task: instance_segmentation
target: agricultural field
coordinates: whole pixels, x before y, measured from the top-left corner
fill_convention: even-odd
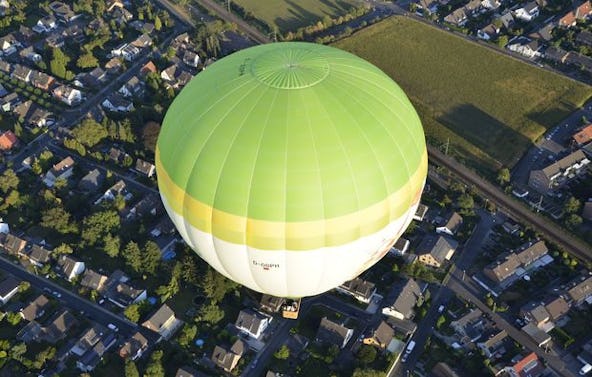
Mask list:
[[[335,46],[349,51],[368,60],[378,66],[398,83],[407,94],[415,106],[422,120],[428,141],[435,145],[441,145],[450,140],[450,150],[466,163],[486,174],[491,173],[503,165],[512,167],[537,138],[586,101],[592,94],[592,87],[522,62],[428,25],[403,17],[391,17],[336,43]]]
[[[344,14],[354,6],[359,6],[361,2],[354,0],[268,0],[264,1],[258,0],[233,0],[239,5],[259,19],[264,20],[267,24],[277,26],[279,31],[283,33],[313,24],[327,16],[334,17]]]

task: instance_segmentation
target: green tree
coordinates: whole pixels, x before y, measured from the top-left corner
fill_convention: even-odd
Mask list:
[[[137,302],[128,306],[127,307],[124,311],[124,316],[130,320],[131,321],[137,323],[140,319],[141,314],[140,311],[140,306]]]
[[[25,343],[23,341],[12,346],[10,350],[10,357],[15,360],[20,361],[21,361],[22,357],[27,351],[27,347]]]
[[[444,315],[440,315],[437,320],[436,324],[436,328],[439,329],[443,326],[442,325],[446,322],[446,319]]]
[[[112,210],[104,210],[106,211],[97,212],[86,217],[83,221],[83,229],[80,237],[89,245],[92,246],[96,244],[98,240],[102,240],[110,233],[119,230],[120,226],[120,218],[116,211]]]
[[[180,346],[185,347],[186,347],[191,344],[197,333],[197,326],[188,324],[185,324],[177,340]]]
[[[155,274],[161,259],[161,253],[160,249],[156,243],[152,241],[147,241],[144,246],[143,265],[143,272],[153,275]]]
[[[284,360],[288,359],[290,355],[290,351],[288,347],[284,343],[274,354],[275,359]]]
[[[120,240],[119,236],[115,235],[107,234],[104,239],[103,251],[109,256],[113,258],[117,257],[119,255],[120,247],[121,247]]]
[[[461,209],[469,210],[473,208],[474,206],[474,200],[473,198],[470,194],[466,193],[461,195],[460,195],[457,201],[458,205]]]
[[[131,359],[126,359],[125,366],[125,377],[140,377],[140,375],[136,365]]]
[[[239,285],[227,279],[212,268],[208,266],[208,269],[204,277],[201,282],[201,286],[206,296],[215,302],[220,302],[228,292],[235,289]]]
[[[191,255],[185,255],[181,261],[182,265],[181,274],[181,279],[184,283],[189,284],[197,285],[199,283],[198,278],[198,269],[197,264],[195,258]]]
[[[50,63],[50,70],[53,75],[63,79],[67,79],[69,75],[67,73],[67,65],[71,59],[63,53],[59,48],[52,48],[52,57]]]
[[[93,52],[87,52],[79,57],[76,63],[77,66],[82,69],[97,67],[99,64],[98,59],[91,53]]]
[[[567,228],[572,229],[574,229],[581,225],[583,221],[581,217],[579,215],[573,214],[569,214],[565,220],[565,224]]]
[[[19,313],[11,312],[7,312],[5,316],[7,322],[13,326],[17,326],[21,321],[22,318],[20,314]]]
[[[67,244],[62,243],[57,247],[53,249],[53,254],[57,256],[65,254],[72,254],[73,252],[73,250],[71,246]]]
[[[358,368],[356,368],[353,373],[352,377],[383,377],[385,373],[383,371],[379,371],[372,369],[362,368],[364,369]]]
[[[201,307],[195,320],[199,322],[205,322],[214,325],[221,321],[223,319],[225,314],[222,308],[221,308],[214,302],[209,302],[208,304]]]
[[[77,233],[78,229],[76,223],[70,220],[70,213],[66,211],[62,206],[56,206],[43,211],[41,220],[40,225],[45,228],[54,230],[61,234]]]
[[[30,283],[27,281],[22,281],[19,285],[18,291],[21,293],[24,292],[28,291],[30,287]]]
[[[359,350],[357,354],[357,358],[362,364],[367,365],[372,363],[375,361],[377,354],[376,350],[373,346],[367,345],[362,345]]]
[[[155,30],[160,31],[162,28],[162,22],[159,16],[156,16],[154,19],[154,26]]]
[[[504,47],[508,44],[509,40],[508,36],[504,35],[498,36],[497,43],[499,47]]]
[[[502,168],[498,171],[497,180],[500,184],[500,185],[504,186],[508,183],[510,182],[511,176],[509,169],[504,167],[505,168]]]
[[[573,196],[569,196],[571,197],[565,202],[564,207],[564,211],[569,214],[571,214],[579,212],[581,206],[581,202]]]
[[[163,350],[157,350],[152,353],[149,361],[145,371],[143,377],[164,377],[165,375],[164,369],[162,364]]]
[[[124,196],[120,194],[119,194],[114,198],[113,202],[113,206],[117,211],[121,211],[125,208],[126,204],[126,202]]]
[[[124,254],[123,255],[126,263],[134,272],[138,273],[142,271],[143,257],[139,247],[137,243],[130,241],[126,246],[124,250]]]
[[[3,193],[7,193],[11,190],[17,189],[20,181],[13,169],[9,168],[4,171],[0,177],[0,189]]]
[[[107,129],[101,124],[87,117],[83,122],[72,131],[72,135],[82,144],[88,147],[92,147],[108,136]]]

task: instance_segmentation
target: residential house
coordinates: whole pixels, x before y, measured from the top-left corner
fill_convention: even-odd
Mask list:
[[[115,75],[119,73],[123,68],[123,65],[120,59],[117,56],[112,58],[105,64],[105,69],[108,75]]]
[[[103,182],[105,177],[104,173],[95,168],[92,170],[81,179],[78,186],[82,191],[91,192],[95,192],[99,189]]]
[[[138,158],[136,161],[135,170],[149,178],[153,176],[155,172],[155,166],[152,164],[148,162]]]
[[[149,345],[148,341],[140,332],[136,332],[132,337],[127,340],[119,350],[119,356],[125,359],[130,358],[128,359],[134,360],[138,359],[147,350]]]
[[[419,261],[429,266],[437,268],[441,267],[445,262],[450,260],[458,246],[458,242],[452,239],[446,237],[435,235],[429,235],[424,238],[416,250]]]
[[[409,240],[406,239],[401,237],[397,240],[393,246],[389,251],[391,254],[398,255],[403,255],[408,251],[410,244]]]
[[[576,25],[577,21],[575,14],[573,11],[568,11],[564,16],[559,19],[558,24],[559,26],[567,28],[570,28]]]
[[[486,276],[494,282],[498,284],[502,283],[514,275],[520,266],[520,261],[515,254],[511,253],[507,254],[502,254],[502,258],[499,258],[495,261],[486,266],[483,271],[484,275]]]
[[[155,65],[152,61],[148,61],[144,66],[142,66],[140,70],[140,74],[141,76],[145,76],[150,73],[157,73],[158,71]]]
[[[465,25],[468,20],[468,18],[463,8],[459,8],[449,14],[445,17],[444,16],[444,21],[457,26],[461,27]]]
[[[539,328],[535,323],[531,322],[524,326],[521,330],[527,334],[537,345],[538,347],[542,347],[551,341],[551,336],[544,331]]]
[[[427,14],[436,13],[440,4],[440,2],[436,0],[418,0],[416,4],[418,8],[423,10],[424,14]]]
[[[57,32],[53,32],[48,35],[44,40],[45,44],[45,47],[49,49],[55,49],[53,48],[59,49],[63,48],[65,44],[65,38],[61,33]]]
[[[158,237],[162,235],[170,235],[175,233],[175,226],[172,222],[168,216],[164,216],[156,225],[152,230],[151,229],[150,235],[154,237]]]
[[[460,336],[464,343],[472,342],[476,342],[482,335],[484,324],[482,311],[478,309],[473,309],[467,313],[457,320],[451,322],[450,326],[454,329],[456,333]]]
[[[34,47],[32,46],[28,46],[30,47],[24,48],[19,52],[19,57],[20,55],[21,59],[26,59],[33,63],[37,63],[41,61],[43,59],[41,55],[35,52]]]
[[[468,17],[472,17],[474,16],[480,11],[481,7],[481,0],[469,0],[469,2],[468,3],[464,5],[463,10],[464,8],[465,13]]]
[[[111,50],[111,55],[115,57],[120,57],[129,62],[134,61],[139,54],[141,49],[131,44],[125,43]]]
[[[47,249],[42,246],[38,245],[33,245],[30,251],[27,256],[30,262],[34,265],[38,267],[42,267],[45,263],[49,262],[52,251]]]
[[[6,252],[11,255],[19,255],[28,243],[26,241],[11,233],[3,234],[0,234],[1,245]]]
[[[372,332],[370,336],[363,339],[363,343],[369,345],[375,346],[384,351],[388,351],[392,353],[395,350],[392,344],[395,337],[395,332],[393,328],[384,321],[381,321],[377,328]]]
[[[53,90],[54,97],[70,106],[74,106],[78,104],[82,101],[82,93],[80,90],[72,88],[65,85],[61,85]]]
[[[414,308],[418,300],[423,299],[423,294],[417,282],[413,279],[407,279],[403,284],[399,284],[396,288],[396,292],[397,296],[394,302],[389,306],[382,309],[382,313],[385,315],[400,319],[411,319],[414,315]]]
[[[544,58],[552,62],[557,63],[566,63],[569,55],[570,53],[565,51],[562,49],[557,47],[551,46],[550,47],[546,49],[544,54]]]
[[[68,179],[73,173],[73,168],[75,164],[74,160],[69,156],[62,160],[57,164],[53,165],[52,169],[47,172],[43,180],[46,186],[53,187],[57,179]]]
[[[112,12],[114,9],[119,8],[124,8],[124,5],[122,1],[118,0],[107,0],[106,3],[106,11],[108,12]]]
[[[193,76],[189,73],[181,68],[178,64],[173,64],[161,72],[161,77],[166,83],[169,86],[176,89],[184,86],[190,81]]]
[[[510,31],[513,27],[515,23],[515,21],[510,10],[506,10],[505,12],[495,18],[495,19],[500,21],[505,29]]]
[[[235,368],[246,349],[246,346],[242,340],[237,339],[230,349],[223,347],[217,345],[214,349],[211,358],[215,365],[221,368],[227,372],[231,372]]]
[[[54,77],[42,72],[36,71],[34,71],[31,77],[31,84],[37,88],[47,91],[48,91],[51,85],[55,82],[55,78]]]
[[[38,339],[38,338],[42,333],[42,328],[39,323],[35,321],[31,321],[24,327],[18,332],[16,336],[17,340],[27,343]]]
[[[501,1],[499,0],[482,0],[481,3],[481,7],[486,10],[490,11],[494,11],[498,9],[501,5]]]
[[[586,30],[582,30],[576,37],[576,43],[583,45],[590,46],[592,46],[592,33]]]
[[[30,82],[33,71],[32,69],[26,66],[19,64],[15,64],[13,70],[11,74],[11,77],[24,82],[26,83]]]
[[[183,322],[175,317],[175,314],[169,306],[164,303],[149,319],[141,325],[145,327],[160,334],[161,337],[165,339],[169,339],[174,333],[182,324]]]
[[[445,362],[437,362],[434,366],[431,371],[431,374],[435,377],[461,377],[457,372],[452,369],[452,367]]]
[[[123,162],[126,157],[130,157],[131,159],[131,156],[124,151],[124,150],[113,147],[112,146],[109,152],[109,159],[118,164]]]
[[[442,224],[436,227],[436,232],[440,234],[444,233],[452,236],[455,235],[460,228],[463,222],[462,217],[458,213],[454,212],[450,212],[443,220]]]
[[[14,107],[13,112],[16,118],[17,118],[21,121],[26,121],[32,113],[37,106],[37,105],[34,104],[32,100],[27,100]]]
[[[546,168],[531,171],[528,184],[540,193],[545,194],[555,189],[560,187],[574,178],[587,171],[586,167],[590,164],[590,160],[586,156],[581,150],[576,150],[576,151],[561,159],[545,167]]]
[[[552,22],[550,22],[545,25],[529,35],[530,38],[537,39],[546,42],[552,41],[553,37],[552,33],[555,28],[555,24]]]
[[[399,319],[392,317],[386,317],[386,321],[395,331],[397,335],[403,338],[407,338],[413,334],[414,334],[417,329],[417,325],[413,321],[404,319],[404,320]]]
[[[15,35],[17,39],[23,46],[27,46],[31,44],[36,35],[33,31],[33,30],[28,27],[24,25],[20,25],[18,30]]]
[[[162,212],[163,207],[162,203],[158,197],[153,194],[149,194],[143,198],[130,209],[128,212],[126,208],[122,213],[122,217],[126,220],[131,220],[139,216],[141,217],[150,215],[155,216]]]
[[[550,314],[546,309],[543,303],[537,302],[532,302],[523,306],[520,310],[520,315],[524,318],[529,322],[540,328],[544,329],[551,320]]]
[[[120,94],[117,92],[111,94],[102,102],[102,106],[106,109],[110,111],[117,112],[129,112],[134,110],[133,102],[126,99]]]
[[[370,282],[364,280],[359,278],[355,278],[342,284],[336,288],[339,292],[350,295],[357,299],[359,301],[365,303],[369,303],[372,298],[376,292],[376,288],[374,283]]]
[[[582,214],[581,215],[583,219],[590,221],[592,221],[592,200],[589,199],[584,205],[582,210]]]
[[[592,124],[590,124],[585,127],[576,133],[572,135],[572,140],[575,145],[579,147],[580,147],[592,141]],[[587,32],[590,36],[592,39],[592,33]],[[580,33],[581,34],[584,32]]]
[[[546,303],[545,308],[549,314],[551,321],[556,321],[558,320],[568,313],[570,309],[570,305],[563,297],[559,296],[551,300]]]
[[[10,34],[0,37],[0,49],[3,55],[7,55],[5,56],[11,55],[16,52],[18,47],[21,47],[20,43],[17,40],[14,35],[10,33]]]
[[[103,355],[116,343],[117,339],[114,333],[108,332],[100,338],[98,342],[79,359],[75,362],[78,369],[84,372],[89,372],[93,370],[99,363],[102,359]]]
[[[36,106],[31,114],[26,121],[28,126],[41,128],[39,127],[52,126],[55,122],[54,114],[43,108]]]
[[[255,339],[260,339],[272,320],[272,317],[251,309],[245,309],[240,311],[234,326],[240,331],[246,334]]]
[[[125,97],[141,97],[144,93],[144,83],[136,76],[132,76],[124,85],[119,88],[118,92]]]
[[[477,346],[482,350],[484,354],[487,358],[491,358],[497,351],[503,347],[503,342],[509,337],[504,329],[499,331],[495,331],[489,335],[485,341],[477,343]]]
[[[272,313],[276,313],[281,309],[285,302],[285,298],[282,298],[266,294],[263,294],[261,299],[259,303],[262,310]]]
[[[0,284],[0,305],[4,305],[18,292],[20,281],[15,278],[11,276],[2,281]]]
[[[67,280],[70,281],[81,274],[82,274],[85,269],[85,265],[84,262],[78,260],[70,256],[66,255],[61,255],[58,259],[57,263],[61,271],[64,275]]]
[[[420,203],[417,208],[413,217],[413,220],[420,221],[420,222],[424,220],[425,216],[428,211],[429,207],[426,205]]]
[[[520,226],[517,224],[510,221],[506,221],[502,226],[503,230],[507,233],[511,235],[515,234],[520,231]]]
[[[143,34],[136,38],[133,42],[132,40],[131,45],[135,47],[140,49],[152,46],[153,42],[152,38],[148,35],[147,34]]]
[[[130,285],[125,282],[120,282],[112,286],[109,285],[109,280],[106,284],[111,288],[107,290],[106,296],[109,300],[109,301],[122,308],[125,308],[130,305],[141,301],[147,299],[147,293],[145,289],[140,288],[136,288]]]
[[[348,328],[343,325],[330,320],[326,317],[323,317],[320,323],[316,336],[316,341],[318,342],[335,345],[339,346],[340,348],[344,348],[347,344],[353,335],[353,329]]]
[[[536,40],[532,40],[524,36],[520,36],[513,39],[506,45],[506,48],[512,51],[520,54],[529,58],[541,57],[541,53],[542,45]]]
[[[477,37],[479,38],[487,41],[495,39],[499,34],[501,30],[500,28],[496,26],[492,23],[490,23],[477,31]]]
[[[6,152],[11,150],[14,148],[18,147],[19,143],[20,143],[19,140],[15,134],[10,130],[1,133],[0,136],[0,151]]]
[[[49,300],[43,295],[39,295],[35,300],[31,301],[28,305],[21,309],[19,313],[23,319],[29,322],[33,321],[39,318],[45,314],[45,311],[49,304]]]
[[[538,4],[534,1],[530,1],[523,6],[513,11],[515,17],[524,21],[529,22],[535,18],[539,16],[539,9]]]
[[[51,15],[49,15],[40,19],[37,23],[32,29],[39,34],[46,33],[47,33],[57,28],[57,21],[55,17]]]
[[[592,13],[592,5],[589,1],[585,1],[575,8],[575,15],[576,19],[581,20],[587,20]]]
[[[95,323],[82,334],[74,345],[70,350],[70,353],[78,356],[82,356],[94,347],[108,331],[106,327],[97,323]]]
[[[4,112],[8,112],[12,110],[22,102],[21,98],[20,97],[17,93],[13,92],[3,97],[0,101],[0,107]]]
[[[509,376],[524,377],[537,377],[541,376],[545,369],[545,366],[541,363],[536,354],[532,352],[513,365],[504,368],[504,370]]]
[[[588,73],[592,73],[592,58],[582,54],[571,51],[567,56],[565,60],[565,64],[571,65]]]
[[[573,287],[568,290],[568,295],[574,306],[580,305],[584,302],[592,303],[592,277],[588,277],[588,278],[577,283]]]
[[[78,323],[75,317],[68,311],[68,310],[64,309],[58,312],[54,318],[47,326],[43,327],[40,335],[40,339],[48,342],[54,344],[60,340],[65,338],[68,331]]]
[[[522,245],[517,249],[514,252],[518,258],[522,267],[527,268],[544,256],[548,254],[548,249],[544,241],[540,240],[536,240],[534,241],[530,241]]]
[[[0,59],[0,72],[7,74],[10,74],[12,70],[12,68],[11,64],[5,61]]]
[[[200,61],[199,55],[193,51],[187,50],[184,53],[182,61],[187,65],[192,67],[197,68]]]
[[[133,19],[133,14],[125,8],[121,8],[117,7],[111,12],[113,20],[114,20],[117,25],[122,26],[128,22]]]
[[[75,24],[70,26],[63,30],[62,34],[61,34],[64,39],[74,41],[75,43],[82,44],[86,38],[84,31],[84,29],[77,24]]]
[[[108,279],[106,275],[101,274],[91,269],[86,269],[83,275],[81,282],[82,286],[98,292],[102,292]]]
[[[119,195],[121,195],[127,200],[131,199],[131,195],[127,191],[125,182],[122,180],[120,180],[117,182],[112,186],[103,194],[103,198],[109,200],[113,200]]]
[[[63,23],[67,23],[73,20],[77,17],[72,10],[69,5],[59,1],[54,1],[48,5],[53,12],[56,18]]]
[[[206,377],[208,376],[192,368],[187,366],[183,366],[183,367],[178,368],[176,372],[175,377]]]

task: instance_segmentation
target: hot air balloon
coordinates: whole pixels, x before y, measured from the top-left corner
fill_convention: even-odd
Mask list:
[[[359,275],[383,257],[408,226],[416,210],[426,178],[427,155],[423,130],[414,108],[400,87],[374,65],[345,51],[322,45],[292,42],[263,45],[241,50],[216,62],[192,79],[175,99],[166,114],[157,143],[156,165],[160,194],[168,214],[186,243],[204,260],[223,275],[253,290],[279,297],[297,298],[319,294]]]

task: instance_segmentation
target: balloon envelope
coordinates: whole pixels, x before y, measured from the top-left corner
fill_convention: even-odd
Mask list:
[[[157,144],[156,161],[159,190],[168,213],[184,240],[208,263],[222,274],[254,290],[280,297],[302,297],[321,293],[355,277],[378,261],[405,230],[415,213],[426,178],[427,158],[424,135],[419,118],[404,92],[377,67],[349,53],[327,46],[305,43],[275,43],[241,50],[216,62],[194,78],[175,99],[166,114]]]

